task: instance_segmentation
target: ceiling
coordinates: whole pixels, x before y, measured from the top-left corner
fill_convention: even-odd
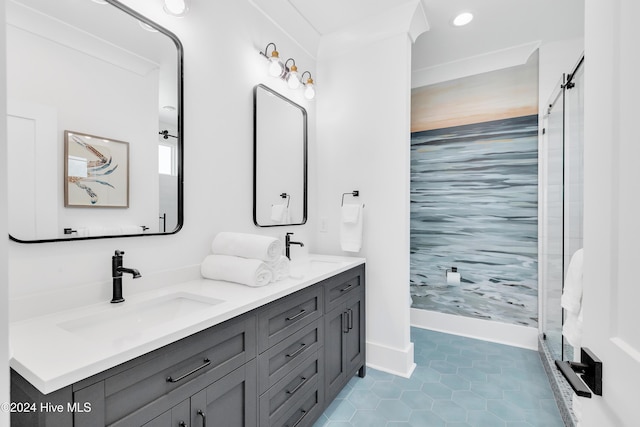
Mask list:
[[[420,0],[430,28],[417,39],[413,48],[413,71],[482,54],[536,41],[550,41],[575,38],[583,35],[584,0]],[[383,14],[393,8],[416,0],[250,0],[297,41],[311,56],[315,57],[319,41],[322,36],[344,29],[373,16]],[[471,11],[475,17],[469,25],[459,28],[453,27],[450,23],[454,16],[461,11]]]

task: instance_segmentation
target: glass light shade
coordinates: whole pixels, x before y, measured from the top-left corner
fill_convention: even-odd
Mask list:
[[[313,83],[308,83],[304,86],[306,86],[304,93],[305,98],[309,100],[313,99],[315,96],[315,89]]]
[[[164,8],[165,12],[171,15],[179,17],[184,16],[188,10],[188,8],[186,0],[164,0]]]
[[[280,61],[278,56],[272,56],[269,60],[269,74],[274,77],[278,77],[281,76],[284,70],[284,66],[282,62]]]
[[[301,83],[298,77],[298,73],[295,71],[291,71],[287,76],[286,80],[288,85],[290,89],[295,89],[299,88]]]

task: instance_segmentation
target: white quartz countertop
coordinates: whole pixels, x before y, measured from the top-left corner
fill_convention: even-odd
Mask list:
[[[105,302],[59,312],[10,324],[11,367],[45,395],[142,355],[293,293],[365,262],[363,258],[315,255],[308,258],[292,261],[292,277],[261,287],[250,287],[234,283],[204,279],[193,280],[129,296],[125,294],[126,302],[119,304]],[[127,316],[147,303],[177,296],[188,295],[207,301],[220,300],[219,304],[198,306],[198,310],[189,310],[168,316],[156,316],[151,324],[143,321],[127,323],[125,328],[117,319]],[[82,330],[84,319],[92,319],[93,325],[86,321],[88,329]],[[111,328],[110,319],[114,319],[113,324],[116,329]],[[100,324],[95,325],[95,319],[99,320]],[[102,330],[106,333],[91,333]]]

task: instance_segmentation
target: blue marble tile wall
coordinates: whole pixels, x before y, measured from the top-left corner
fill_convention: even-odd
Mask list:
[[[538,115],[519,117],[411,133],[411,291],[414,308],[537,327],[537,247]],[[447,285],[446,270],[456,266],[461,277],[460,285]]]

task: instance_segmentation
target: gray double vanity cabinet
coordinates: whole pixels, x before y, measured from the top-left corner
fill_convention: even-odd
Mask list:
[[[62,406],[64,411],[12,413],[12,426],[98,427],[102,426],[205,427],[265,426],[292,427],[311,426],[356,372],[362,378],[365,374],[365,265],[361,264],[281,298],[49,394],[44,395],[16,372],[12,371],[12,401],[24,404]]]

